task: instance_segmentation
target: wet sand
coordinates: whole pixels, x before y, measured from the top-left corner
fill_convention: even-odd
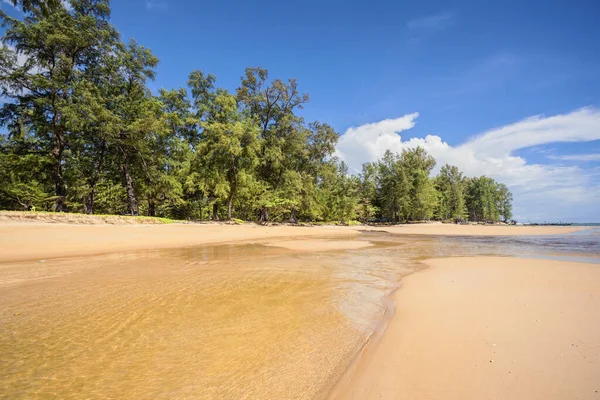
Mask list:
[[[330,236],[349,236],[356,235],[363,231],[383,231],[396,234],[467,236],[545,235],[569,233],[586,228],[578,227],[485,226],[430,224],[422,224],[376,227],[361,226],[357,227],[319,226],[312,227],[292,226],[227,225],[174,224],[166,225],[81,225],[50,223],[34,223],[7,221],[0,221],[0,262],[102,254],[114,252],[150,249],[172,248],[231,242],[253,241],[285,237]],[[319,251],[327,250],[327,245],[316,243],[312,250]]]
[[[396,313],[381,339],[365,352],[348,378],[338,386],[336,399],[492,399],[599,399],[600,393],[600,265],[504,257],[458,257],[425,261],[430,268],[407,277],[395,295]]]

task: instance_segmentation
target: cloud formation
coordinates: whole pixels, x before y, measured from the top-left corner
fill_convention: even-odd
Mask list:
[[[71,12],[73,9],[73,8],[69,0],[61,0],[62,5],[64,6],[67,11]]]
[[[21,12],[23,11],[17,6],[15,6],[11,0],[2,0],[2,3],[6,4],[18,11]]]
[[[573,154],[575,155],[571,155],[553,156],[555,155],[548,156],[548,158],[556,160],[570,161],[587,162],[596,162],[600,161],[600,154]]]
[[[5,47],[6,47],[13,52],[16,56],[16,61],[18,66],[20,67],[24,66],[27,61],[28,61],[29,57],[21,52],[18,52],[15,46],[8,44],[3,44],[0,46]]]
[[[439,162],[436,171],[446,163],[457,166],[469,176],[487,175],[506,183],[515,194],[515,217],[522,220],[550,220],[570,218],[574,220],[600,221],[600,209],[597,205],[600,195],[599,168],[585,168],[581,165],[570,166],[547,164],[530,164],[523,158],[513,154],[516,150],[550,143],[571,142],[585,142],[600,139],[600,110],[593,108],[583,108],[569,113],[549,117],[537,116],[485,132],[458,146],[451,146],[436,134],[404,141],[400,133],[410,129],[415,125],[418,114],[414,113],[402,117],[349,128],[341,138],[336,149],[336,155],[348,163],[354,171],[360,170],[362,163],[379,159],[387,149],[397,152],[418,146],[424,147]]]

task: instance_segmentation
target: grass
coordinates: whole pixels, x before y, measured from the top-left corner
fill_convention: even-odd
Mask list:
[[[160,224],[187,223],[187,221],[181,221],[158,217],[119,215],[111,215],[97,214],[91,215],[79,213],[61,213],[42,211],[0,211],[0,221],[22,221],[60,223],[77,224],[115,224]],[[363,225],[360,221],[352,220],[345,224],[335,221],[300,222],[298,225],[303,226],[356,226]],[[253,223],[241,219],[233,218],[230,223],[232,222],[237,225]],[[277,222],[271,222],[277,224]]]

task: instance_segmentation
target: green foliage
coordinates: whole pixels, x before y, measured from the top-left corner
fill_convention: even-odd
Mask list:
[[[475,221],[496,222],[501,220],[506,222],[512,218],[512,195],[506,186],[488,177],[482,176],[483,177],[469,179],[467,182],[466,197],[468,211],[470,219]]]
[[[131,214],[190,220],[213,219],[299,222],[353,224],[375,220],[399,222],[431,219],[488,221],[507,220],[512,217],[512,195],[505,186],[485,177],[466,179],[456,167],[444,166],[434,180],[429,177],[437,162],[420,146],[397,154],[387,151],[381,160],[365,165],[357,175],[333,155],[340,134],[326,123],[305,121],[300,112],[310,97],[300,91],[296,79],[270,79],[267,69],[247,68],[234,95],[216,85],[216,77],[199,70],[190,73],[186,88],[161,89],[156,97],[148,88],[148,80],[153,80],[158,62],[151,50],[133,41],[122,43],[116,30],[109,22],[110,9],[108,0],[70,0],[71,9],[58,0],[11,0],[25,12],[23,20],[13,19],[0,11],[0,20],[5,28],[0,49],[0,89],[5,101],[0,110],[0,125],[6,129],[0,135],[0,209],[73,211],[89,214]]]
[[[457,221],[464,220],[467,216],[466,200],[465,199],[466,181],[462,173],[454,166],[446,165],[442,167],[440,172],[434,180],[434,185],[438,193],[438,202],[435,214],[438,219],[448,221],[452,220]]]

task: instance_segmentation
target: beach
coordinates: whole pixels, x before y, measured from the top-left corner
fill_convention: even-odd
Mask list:
[[[446,224],[416,224],[389,226],[263,226],[251,223],[242,225],[208,224],[127,225],[123,224],[78,224],[31,222],[5,220],[0,222],[0,262],[60,257],[93,255],[113,252],[165,248],[173,248],[222,243],[264,240],[283,237],[332,236],[356,236],[362,231],[382,231],[394,234],[415,235],[487,236],[568,234],[583,229],[582,227],[452,225]],[[307,248],[313,251],[332,250],[330,245],[321,242]]]
[[[405,278],[401,289],[395,293],[396,313],[380,340],[364,353],[347,385],[335,398],[340,399],[564,399],[597,399],[600,395],[600,321],[597,314],[600,307],[600,265],[544,260],[485,257],[436,259],[425,262],[430,268]]]
[[[376,227],[227,225],[223,224],[99,225],[5,221],[0,223],[0,322],[5,329],[0,333],[1,369],[0,390],[12,398],[76,397],[99,398],[223,398],[376,399],[598,398],[600,375],[600,324],[596,314],[600,304],[600,266],[568,259],[586,254],[587,236],[580,250],[567,234],[586,228],[572,227],[475,226],[427,224]],[[513,257],[529,249],[533,258]],[[538,259],[552,253],[553,260]]]

